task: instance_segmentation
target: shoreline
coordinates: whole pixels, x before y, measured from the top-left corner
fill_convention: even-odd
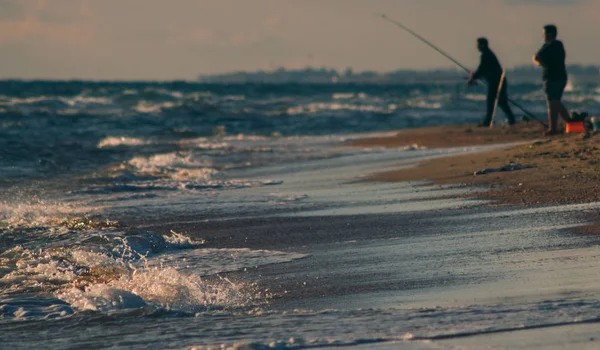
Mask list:
[[[376,172],[361,181],[394,182],[407,182],[424,181],[428,183],[424,185],[454,185],[469,188],[487,189],[486,192],[477,191],[456,197],[477,197],[494,200],[492,205],[524,205],[567,204],[596,202],[600,197],[600,168],[596,168],[600,161],[600,139],[593,137],[583,140],[580,134],[567,134],[550,138],[542,137],[538,125],[521,123],[513,129],[504,128],[484,129],[466,125],[402,130],[396,136],[365,139],[350,142],[349,146],[394,148],[410,145],[425,146],[429,148],[440,148],[497,144],[507,144],[507,148],[466,155],[451,156],[417,163],[411,168],[382,172]],[[508,144],[522,141],[522,144],[514,146]]]
[[[536,123],[530,122],[526,123],[522,122],[511,128],[500,126],[496,126],[493,128],[481,128],[474,125],[452,125],[428,127],[423,127],[399,130],[394,136],[363,138],[349,142],[347,145],[361,147],[372,147],[399,148],[412,145],[424,146],[428,148],[442,148],[485,145],[499,144],[533,140],[542,138],[540,126]]]

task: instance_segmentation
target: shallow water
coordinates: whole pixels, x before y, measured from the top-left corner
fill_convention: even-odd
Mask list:
[[[190,84],[49,82],[0,82],[0,344],[9,348],[183,348],[227,345],[242,348],[299,348],[344,345],[362,346],[398,341],[406,348],[444,348],[436,339],[470,332],[483,333],[514,327],[531,327],[593,320],[599,308],[594,278],[596,237],[569,234],[564,230],[588,221],[584,211],[598,209],[596,205],[514,209],[498,211],[483,208],[484,201],[439,199],[467,190],[455,187],[421,187],[419,183],[384,184],[356,182],[374,172],[413,166],[424,159],[479,151],[497,146],[434,150],[410,147],[392,150],[349,148],[343,141],[366,136],[365,131],[384,134],[399,128],[478,121],[483,105],[479,95],[461,95],[461,87],[435,86],[211,86]],[[597,108],[595,87],[580,87],[567,94],[578,107]],[[516,97],[529,107],[543,112],[535,85],[514,87]]]

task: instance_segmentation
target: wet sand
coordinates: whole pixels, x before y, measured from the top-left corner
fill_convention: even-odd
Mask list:
[[[458,337],[434,341],[438,346],[427,347],[431,340],[416,341],[415,349],[455,349],[468,350],[491,349],[495,350],[504,349],[544,349],[548,350],[563,349],[600,349],[600,335],[597,322],[583,322],[578,324],[554,325],[546,327],[518,329],[473,336]],[[371,344],[355,347],[355,349],[389,350],[394,349],[414,349],[403,342],[385,342],[377,344]]]
[[[367,138],[356,140],[349,142],[350,145],[361,147],[383,147],[387,148],[404,147],[410,145],[415,145],[424,146],[430,148],[439,148],[506,143],[531,140],[541,137],[540,123],[526,122],[522,122],[513,127],[498,126],[491,128],[482,128],[471,125],[461,125],[443,126],[411,129],[399,130],[395,136]]]
[[[433,349],[442,346],[461,348],[494,345],[499,349],[566,348],[588,343],[587,339],[600,337],[596,328],[580,328],[581,320],[592,322],[597,316],[596,296],[600,293],[596,265],[600,255],[600,236],[576,233],[571,230],[587,220],[600,205],[560,205],[544,208],[512,207],[493,208],[485,206],[469,208],[386,214],[273,217],[179,224],[174,230],[192,233],[193,238],[207,238],[207,247],[247,247],[253,249],[269,249],[307,254],[306,258],[287,263],[264,266],[226,274],[231,281],[256,281],[256,289],[268,291],[261,307],[266,311],[278,313],[296,310],[331,311],[331,322],[347,322],[346,331],[356,330],[399,329],[396,339],[408,330],[417,337],[408,343],[384,340],[355,347],[359,349],[384,349],[407,348]],[[434,316],[423,330],[413,330],[401,316],[411,311],[427,313],[435,310],[452,315],[442,322],[454,325],[447,329]],[[357,321],[336,319],[333,315],[344,310],[356,313]],[[374,310],[373,324],[362,324],[361,310]],[[493,330],[488,331],[471,318],[484,317]],[[562,304],[557,311],[545,311],[547,307]],[[555,334],[547,338],[537,338],[545,334]],[[558,334],[566,337],[557,343]],[[592,308],[585,307],[586,303],[592,303]],[[471,329],[465,333],[458,330]]]
[[[600,332],[598,329],[598,320],[589,323],[585,322],[577,324],[554,325],[545,327],[518,330],[511,330],[510,333],[506,332],[501,332],[473,337],[468,337],[452,339],[440,341],[441,344],[450,345],[462,348],[472,348],[485,344],[488,348],[497,349],[578,349],[596,349],[600,348]]]
[[[412,143],[445,147],[467,144],[473,145],[522,141],[524,144],[506,149],[482,153],[437,159],[418,163],[413,168],[373,174],[368,180],[384,182],[411,181],[427,181],[434,184],[452,184],[473,188],[485,188],[489,190],[484,193],[475,193],[465,196],[475,196],[494,200],[494,205],[538,205],[562,203],[581,203],[597,201],[600,195],[600,136],[594,136],[583,141],[582,134],[569,134],[547,138],[541,137],[535,125],[525,124],[513,130],[497,129],[468,131],[472,129],[468,126],[429,128],[400,132],[397,137],[365,140],[352,144],[359,146],[371,146],[398,147]],[[512,163],[522,165],[522,170],[492,172],[475,176],[475,172],[487,169],[498,169]]]
[[[506,208],[503,212],[484,207],[379,215],[337,215],[317,217],[232,221],[215,231],[203,229],[202,233],[211,237],[211,245],[281,250],[309,254],[308,258],[284,264],[278,264],[230,274],[233,279],[245,279],[260,273],[260,285],[270,289],[272,296],[270,303],[276,309],[381,308],[391,307],[412,308],[439,306],[445,307],[497,302],[512,299],[524,301],[542,296],[550,299],[559,295],[577,296],[600,290],[600,286],[589,281],[596,271],[582,269],[573,275],[572,269],[592,262],[600,256],[600,252],[590,248],[600,245],[600,237],[569,233],[569,229],[585,221],[592,208],[583,207],[531,211],[525,208]],[[570,283],[558,283],[552,278],[566,278],[572,276]],[[568,256],[581,253],[581,260],[569,261]],[[191,229],[182,225],[181,230]]]
[[[286,313],[295,310],[349,310],[358,314],[363,310],[377,310],[371,325],[357,320],[362,330],[405,329],[386,313],[408,313],[412,310],[439,310],[448,314],[448,319],[432,318],[425,328],[416,331],[417,338],[412,343],[397,343],[387,340],[355,348],[382,348],[445,346],[461,348],[494,345],[500,348],[565,348],[587,346],[589,338],[598,338],[599,332],[581,325],[582,321],[597,322],[599,284],[597,280],[597,262],[600,257],[600,235],[590,235],[580,229],[600,208],[600,204],[573,204],[593,201],[594,178],[584,170],[592,160],[581,154],[594,151],[595,138],[583,142],[577,134],[540,141],[534,126],[525,125],[522,131],[484,130],[498,135],[486,137],[474,133],[472,140],[481,144],[504,143],[508,134],[511,142],[521,141],[526,143],[509,149],[422,161],[410,168],[375,174],[364,180],[334,187],[326,193],[352,193],[348,208],[306,210],[239,219],[207,220],[193,216],[174,218],[172,225],[152,227],[161,234],[171,229],[206,241],[206,247],[268,249],[307,254],[306,258],[287,263],[256,267],[226,274],[229,280],[255,282],[258,290],[269,291],[262,307],[266,310]],[[379,139],[356,141],[363,147],[404,147],[407,141],[421,145],[436,145],[444,128],[421,129],[421,138],[392,137],[385,144]],[[384,193],[403,181],[415,181],[410,192],[398,194],[395,203],[383,195],[371,194],[381,202],[374,204],[363,196],[379,186]],[[510,160],[532,167],[522,170],[473,177],[473,170],[501,165]],[[314,181],[332,176],[327,169],[317,168],[298,175],[314,187]],[[463,186],[468,192],[450,195],[443,190],[431,190],[439,185]],[[435,206],[449,197],[466,206],[454,208]],[[565,180],[572,176],[589,186],[586,192]],[[470,136],[452,138],[454,146],[466,146]],[[479,329],[478,318],[485,316],[493,330]],[[429,203],[429,209],[410,211],[411,206],[421,207],[419,201]],[[543,337],[548,333],[566,335],[563,343],[557,342],[557,336]],[[433,191],[431,196],[413,198],[419,191]],[[482,206],[474,197],[493,200]],[[474,332],[461,337],[461,326]],[[559,190],[550,190],[557,180],[561,186]],[[346,331],[352,332],[354,326],[350,319]],[[482,186],[492,189],[488,192],[477,191]],[[564,194],[572,190],[573,197],[563,198]],[[451,127],[457,134],[464,127]],[[527,330],[519,330],[521,324],[527,324]],[[547,304],[557,308],[547,312]],[[422,180],[434,183],[424,187]],[[333,318],[334,323],[347,321]],[[386,206],[397,206],[388,212]]]
[[[600,135],[593,135],[585,140],[582,133],[568,134],[550,137],[542,137],[539,132],[539,126],[531,122],[522,124],[513,129],[484,129],[467,126],[459,126],[428,128],[400,131],[396,137],[365,139],[350,145],[365,147],[403,147],[412,143],[437,147],[451,147],[457,145],[470,145],[504,143],[520,141],[524,144],[506,149],[426,161],[415,164],[413,168],[376,173],[364,180],[381,182],[424,181],[429,184],[439,184],[454,185],[469,189],[488,189],[484,192],[476,191],[462,196],[490,199],[492,206],[513,205],[539,206],[553,204],[588,203],[600,200]],[[579,233],[596,234],[600,233],[600,213],[595,212],[588,217],[592,223],[573,229]],[[475,176],[475,172],[487,169],[497,169],[512,163],[524,166],[521,170],[492,172]]]

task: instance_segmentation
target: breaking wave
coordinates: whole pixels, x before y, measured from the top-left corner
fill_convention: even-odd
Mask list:
[[[115,221],[92,219],[84,217],[64,217],[56,213],[68,213],[67,207],[39,206],[10,211],[5,210],[0,222],[0,240],[4,243],[0,255],[0,319],[31,319],[63,317],[85,310],[106,313],[128,310],[141,310],[146,313],[161,310],[190,313],[248,305],[263,297],[251,284],[231,281],[217,274],[267,264],[285,262],[305,257],[303,255],[264,250],[204,248],[204,241],[172,231],[168,236],[127,227]]]

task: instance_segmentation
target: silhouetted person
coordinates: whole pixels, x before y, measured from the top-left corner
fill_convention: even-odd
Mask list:
[[[480,60],[480,64],[476,71],[470,75],[467,83],[469,86],[474,84],[475,80],[483,78],[488,83],[487,102],[487,112],[484,121],[479,124],[479,126],[489,126],[491,122],[496,98],[498,94],[498,89],[503,70],[496,56],[490,49],[486,38],[477,38],[477,48],[481,53]],[[508,84],[505,77],[498,99],[498,105],[506,115],[510,126],[515,124],[515,117],[509,105],[507,93]]]
[[[565,64],[566,54],[562,41],[556,40],[557,34],[557,28],[553,25],[546,25],[544,28],[544,37],[545,43],[537,53],[533,57],[534,64],[542,67],[543,89],[546,95],[548,108],[549,128],[544,134],[549,135],[558,134],[558,117],[559,113],[565,121],[570,120],[570,115],[566,108],[561,102],[562,96],[568,80],[567,72]]]

